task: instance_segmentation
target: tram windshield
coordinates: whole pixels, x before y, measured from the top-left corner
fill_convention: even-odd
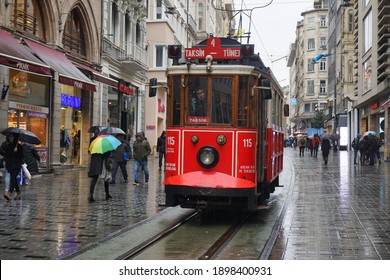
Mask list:
[[[187,102],[188,100],[188,107],[187,124],[208,124],[208,118],[211,118],[211,123],[216,124],[230,124],[232,120],[232,78],[214,78],[210,79],[204,78],[192,77],[189,81]],[[209,91],[212,93],[210,97]]]
[[[252,127],[255,123],[255,116],[251,117],[250,110],[253,106],[253,101],[250,96],[251,81],[250,77],[245,75],[239,76],[215,76],[211,77],[199,76],[195,76],[185,77],[177,75],[172,76],[170,103],[170,107],[169,122],[175,126],[185,125],[216,126],[225,126]]]

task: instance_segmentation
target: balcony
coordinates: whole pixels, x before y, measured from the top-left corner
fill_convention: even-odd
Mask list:
[[[146,51],[142,47],[138,46],[132,42],[123,42],[120,46],[116,45],[104,37],[102,52],[103,52],[103,56],[107,56],[121,63],[125,66],[135,71],[140,71],[147,70],[148,66],[148,55]]]

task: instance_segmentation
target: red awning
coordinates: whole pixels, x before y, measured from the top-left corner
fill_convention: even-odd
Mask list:
[[[92,91],[96,91],[96,85],[87,77],[68,59],[64,53],[54,50],[48,47],[29,40],[27,39],[23,39],[27,44],[39,58],[52,67],[58,74],[60,83]]]
[[[52,76],[52,74],[49,66],[45,64],[32,54],[29,49],[21,44],[8,32],[0,29],[0,64],[8,67],[22,71],[36,74],[46,76]]]
[[[383,105],[382,103],[381,110],[384,110],[388,108],[389,106],[390,108],[390,100],[387,100]]]
[[[90,75],[93,80],[106,84],[114,88],[118,88],[118,81],[116,80],[103,75],[103,74],[92,68],[88,66],[75,62],[73,62],[74,65],[80,69],[80,70],[85,71]]]

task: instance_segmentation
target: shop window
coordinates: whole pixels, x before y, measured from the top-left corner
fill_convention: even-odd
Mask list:
[[[9,97],[11,101],[40,106],[49,107],[49,80],[45,77],[11,69],[10,69],[9,92]]]

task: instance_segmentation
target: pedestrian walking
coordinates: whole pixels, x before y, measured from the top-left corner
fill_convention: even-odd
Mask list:
[[[310,156],[313,156],[313,149],[312,138],[308,137],[306,141],[306,147],[309,152],[310,150]]]
[[[27,168],[31,175],[35,175],[38,174],[39,170],[38,166],[38,162],[40,162],[40,157],[34,145],[29,143],[23,143],[22,145],[23,151],[24,161],[27,165]]]
[[[321,144],[321,149],[325,165],[327,165],[328,161],[329,152],[331,148],[331,145],[330,140],[325,138],[326,139],[322,139]]]
[[[119,134],[116,137],[121,143],[112,154],[112,159],[113,157],[114,162],[112,170],[112,177],[111,184],[115,184],[116,183],[116,179],[118,168],[120,167],[125,183],[128,183],[127,162],[129,160],[131,153],[131,148],[129,144],[125,139],[125,135]]]
[[[133,155],[135,162],[135,172],[134,185],[139,185],[140,167],[144,171],[145,177],[145,183],[148,183],[149,179],[148,162],[148,156],[151,152],[151,150],[149,142],[145,139],[144,140],[143,134],[140,132],[136,134],[136,140],[133,145]]]
[[[299,138],[298,137],[299,152],[299,156],[304,156],[304,151],[306,147],[306,140],[304,136],[303,136]]]
[[[357,162],[359,149],[359,144],[361,136],[360,133],[358,133],[356,139],[355,137],[351,144],[351,145],[354,150],[354,163],[356,166]]]
[[[380,148],[382,145],[382,139],[380,137],[376,136],[375,135],[376,143],[376,151],[375,151],[377,159],[378,159],[378,162],[380,165],[381,161],[380,152]]]
[[[360,139],[359,145],[360,157],[361,165],[365,165],[365,164],[369,159],[369,150],[370,142],[368,136],[369,135],[365,135],[361,141]]]
[[[162,165],[163,159],[164,157],[164,171],[165,169],[165,151],[166,143],[165,145],[166,137],[166,133],[164,130],[161,135],[158,139],[157,144],[157,150],[159,154],[159,171],[163,170],[162,169]]]
[[[22,146],[18,142],[18,134],[11,133],[6,136],[6,140],[1,144],[0,154],[4,156],[5,160],[5,167],[7,171],[10,175],[10,184],[9,191],[4,193],[4,199],[11,200],[13,195],[13,191],[16,190],[16,196],[13,198],[18,201],[21,197],[21,192],[19,186],[17,182],[17,175],[20,173],[23,162],[23,150]]]
[[[93,136],[90,138],[89,145],[94,141],[92,140],[94,140],[98,137],[99,133],[99,129],[97,128],[95,128],[93,132]]]
[[[314,134],[314,136],[312,140],[313,152],[313,157],[316,158],[317,158],[318,155],[318,151],[320,143],[321,143],[320,138],[318,135],[319,134]]]
[[[95,153],[91,154],[90,166],[89,168],[88,175],[91,179],[89,191],[88,201],[93,202],[95,201],[93,197],[95,187],[99,177],[104,180],[105,197],[107,201],[113,197],[109,193],[109,183],[111,180],[111,175],[113,162],[112,157],[112,152],[107,152],[103,154]]]
[[[377,146],[377,141],[376,137],[372,134],[370,132],[368,136],[369,142],[369,146],[368,150],[369,156],[369,165],[374,165],[375,163],[375,159],[378,147]]]

